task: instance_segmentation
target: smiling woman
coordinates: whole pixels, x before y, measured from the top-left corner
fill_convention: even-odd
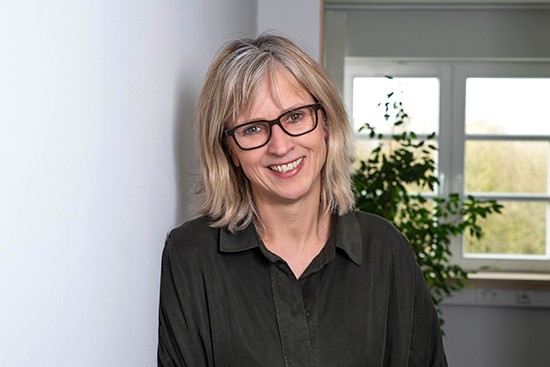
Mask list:
[[[228,141],[228,150],[235,167],[240,167],[249,181],[254,203],[258,211],[258,217],[255,221],[263,227],[274,221],[270,217],[273,212],[272,207],[284,202],[288,211],[302,213],[311,209],[318,211],[321,188],[321,172],[326,159],[325,126],[318,126],[321,104],[313,102],[311,95],[295,81],[291,74],[278,67],[272,71],[273,75],[259,86],[252,105],[249,110],[241,114],[236,120],[248,120],[251,116],[255,122],[240,124],[227,131],[240,131],[243,127],[247,132],[251,124],[257,128],[254,133],[231,135],[236,139]],[[264,123],[263,135],[258,128],[262,118],[268,118],[279,115],[282,111],[280,116],[270,122]],[[329,215],[324,212],[322,216],[326,222],[323,226],[328,228]],[[302,264],[298,269],[293,269],[299,276],[306,264]],[[322,248],[327,238],[321,238],[317,245]],[[242,144],[252,142],[258,143],[243,149]],[[279,248],[274,252],[286,250]]]
[[[351,366],[377,365],[398,366],[446,366],[438,319],[429,293],[410,247],[403,235],[382,218],[352,210],[354,201],[349,174],[352,160],[351,130],[341,98],[325,71],[288,39],[272,35],[263,35],[255,39],[241,39],[228,43],[213,61],[206,78],[197,109],[197,144],[201,161],[201,178],[199,184],[200,216],[171,232],[164,251],[161,284],[158,361],[161,366]]]

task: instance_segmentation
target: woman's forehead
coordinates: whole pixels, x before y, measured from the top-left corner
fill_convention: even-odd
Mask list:
[[[267,73],[267,74],[251,93],[251,97],[246,106],[243,106],[242,110],[235,116],[238,121],[248,120],[265,117],[261,116],[254,116],[256,110],[268,99],[271,101],[282,111],[292,107],[297,107],[294,105],[289,105],[289,101],[298,98],[303,102],[307,102],[311,95],[299,81],[290,72],[283,68],[278,68]]]

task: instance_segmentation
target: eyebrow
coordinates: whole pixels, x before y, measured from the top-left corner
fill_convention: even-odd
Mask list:
[[[308,102],[302,102],[292,107],[282,110],[274,119],[260,118],[252,119],[239,123],[237,123],[233,126],[228,129],[238,126],[243,125],[249,123],[265,121],[272,121],[276,119],[289,112],[301,107],[316,103],[317,102],[306,103]]]

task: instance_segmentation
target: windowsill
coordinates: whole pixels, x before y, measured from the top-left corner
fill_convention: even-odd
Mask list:
[[[469,279],[466,283],[465,288],[458,292],[454,293],[443,301],[443,305],[451,307],[461,307],[465,306],[480,307],[488,307],[497,308],[501,307],[527,309],[545,309],[550,310],[550,273],[518,272],[477,272],[469,275]]]
[[[466,284],[475,288],[489,288],[512,289],[537,290],[550,290],[550,273],[509,272],[476,272],[468,275],[469,279]]]

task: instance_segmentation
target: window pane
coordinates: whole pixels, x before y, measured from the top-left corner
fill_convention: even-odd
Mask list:
[[[394,120],[386,121],[384,117],[385,113],[385,104],[388,100],[387,95],[394,92],[390,102],[401,102],[409,117],[408,124],[402,127],[409,131],[413,131],[418,134],[428,134],[438,131],[439,119],[439,80],[435,78],[397,78],[391,79],[384,77],[354,77],[353,82],[353,108],[352,115],[355,132],[367,122],[375,127],[377,133],[391,134]],[[394,111],[390,109],[390,115],[394,116]]]
[[[546,113],[545,109],[548,104],[548,94],[550,90],[550,78],[468,78],[466,82],[466,134],[537,135],[550,135],[550,114]]]
[[[402,148],[395,140],[379,139],[368,139],[355,140],[356,156],[357,159],[356,164],[357,169],[359,166],[359,161],[367,161],[373,157],[371,152],[382,144],[383,145],[381,151],[387,156],[391,155],[394,150]],[[433,150],[427,150],[428,153],[424,153],[422,149],[418,148],[414,152],[415,159],[422,160],[430,159],[436,161],[437,152]],[[421,187],[416,182],[404,185],[410,192],[421,192],[427,194],[433,194],[435,190],[430,190],[428,186]],[[426,144],[432,144],[437,147],[437,142],[430,140],[426,140]],[[417,144],[420,142],[415,140],[412,143]],[[406,176],[402,176],[402,178],[407,177],[411,177],[407,175]]]
[[[359,160],[367,160],[370,156],[371,152],[377,147],[380,145],[379,141],[375,139],[365,139],[363,140],[357,140],[353,143],[355,144],[356,158]]]
[[[546,193],[549,187],[548,178],[550,143],[546,142],[518,141],[476,141],[466,141],[465,152],[465,191],[470,192],[533,193]]]
[[[483,221],[482,225],[484,229],[484,237],[478,240],[467,234],[465,237],[465,255],[485,254],[528,255],[547,255],[547,251],[546,247],[547,239],[546,227],[548,211],[548,204],[544,203],[530,202],[500,201],[504,206],[502,214],[490,216]]]
[[[391,154],[392,151],[400,147],[397,142],[393,140],[383,139],[382,140],[366,138],[367,139],[355,140],[355,148],[356,158],[361,160],[365,160],[369,158],[373,150],[383,144],[382,152],[386,154]],[[437,153],[436,151],[430,151],[429,157],[435,161]],[[437,149],[437,142],[433,140],[425,140],[426,144],[433,144]],[[414,154],[418,160],[420,156],[424,154],[419,147],[418,149],[418,154]],[[414,144],[418,144],[420,140],[413,140],[412,143]]]

